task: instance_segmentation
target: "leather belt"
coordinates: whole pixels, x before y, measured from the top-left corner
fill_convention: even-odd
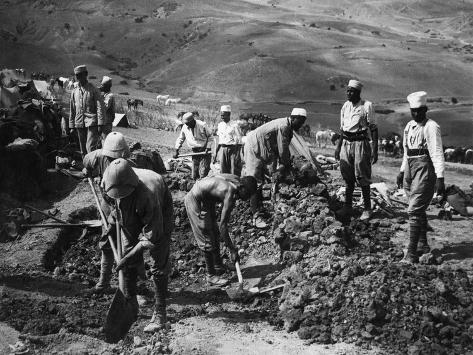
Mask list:
[[[407,156],[412,157],[412,156],[416,156],[429,155],[429,153],[428,149],[408,149],[407,152]]]
[[[342,134],[343,139],[351,142],[356,141],[362,141],[367,140],[369,139],[366,133],[367,132],[359,132],[361,133],[355,132],[357,133],[347,132],[343,131]]]

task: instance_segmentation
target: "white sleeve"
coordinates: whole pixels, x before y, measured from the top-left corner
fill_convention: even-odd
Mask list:
[[[175,148],[175,149],[179,150],[182,146],[183,142],[184,144],[185,138],[184,127],[182,127],[178,137],[176,141]]]
[[[404,130],[403,135],[403,158],[400,170],[400,172],[404,172],[406,168],[408,159],[407,152],[408,148],[407,143],[407,135],[409,122],[408,124]]]
[[[374,110],[373,105],[371,102],[367,102],[366,109],[367,115],[367,119],[368,123],[370,126],[373,125],[377,126],[377,118]]]
[[[431,121],[430,124],[426,125],[424,129],[424,134],[426,139],[428,151],[434,167],[437,178],[444,178],[445,163],[440,129],[439,125]]]

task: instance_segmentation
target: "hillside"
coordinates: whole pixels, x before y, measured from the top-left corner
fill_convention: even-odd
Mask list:
[[[174,1],[116,1],[24,0],[20,1],[2,1],[0,7],[0,62],[4,66],[59,73],[71,73],[72,67],[79,63],[88,63],[94,75],[113,74],[126,78],[130,89],[142,89],[154,93],[170,93],[192,102],[213,101],[229,101],[240,109],[257,109],[276,115],[285,113],[293,103],[303,103],[317,116],[320,126],[333,126],[337,116],[338,104],[344,100],[344,84],[349,77],[357,77],[365,83],[364,96],[380,104],[390,99],[398,112],[398,98],[403,103],[407,93],[421,89],[427,90],[431,96],[456,97],[465,102],[471,95],[473,49],[472,43],[473,0],[444,3],[438,0],[380,1],[334,1],[290,0],[251,1],[184,0]],[[399,113],[386,118],[387,129],[398,128],[408,119]],[[453,110],[463,123],[468,122],[467,132],[472,133],[471,122],[466,119],[471,114]]]

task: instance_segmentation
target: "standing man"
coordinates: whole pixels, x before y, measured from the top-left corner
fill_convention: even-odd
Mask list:
[[[74,68],[74,71],[78,84],[72,91],[70,101],[70,112],[69,123],[70,133],[77,131],[81,152],[83,156],[88,153],[98,148],[100,139],[99,137],[98,126],[103,126],[105,118],[103,107],[103,103],[101,95],[98,89],[87,80],[88,72],[85,65],[81,65]]]
[[[267,165],[271,165],[270,170],[270,174],[274,174],[278,176],[286,173],[291,170],[291,160],[289,148],[290,143],[293,136],[293,131],[297,131],[305,122],[307,114],[305,109],[299,108],[294,108],[291,113],[290,117],[279,118],[269,122],[248,133],[244,147],[245,175],[253,176],[261,183],[264,179],[264,170]],[[254,223],[257,221],[258,213],[262,203],[261,189],[258,189],[257,193],[252,196],[250,202]],[[278,161],[280,165],[277,167]]]
[[[102,181],[105,171],[112,161],[119,158],[128,158],[130,155],[130,151],[123,135],[118,132],[111,132],[106,138],[102,148],[91,152],[85,155],[83,162],[84,168],[83,172],[89,177],[98,176]],[[94,293],[102,293],[107,292],[110,288],[110,284],[114,259],[111,247],[108,240],[107,231],[104,231],[102,238],[99,242],[99,246],[101,250],[101,265],[99,281],[91,291]],[[101,208],[105,215],[109,217],[112,208],[106,200],[102,198]],[[110,232],[114,235],[114,230],[113,225]]]
[[[177,158],[179,154],[179,151],[185,140],[194,153],[202,153],[206,152],[208,142],[212,134],[205,122],[195,119],[193,113],[187,112],[182,117],[183,125],[175,145],[176,151],[172,158]],[[203,154],[201,155],[192,156],[192,177],[194,180],[201,179],[207,176],[210,169],[211,155],[209,154]]]
[[[184,201],[188,217],[199,249],[203,252],[205,257],[209,283],[220,286],[225,285],[229,281],[219,277],[225,272],[220,253],[220,237],[222,237],[231,254],[231,259],[233,263],[239,260],[238,252],[229,236],[228,225],[232,210],[237,199],[246,200],[256,192],[257,187],[257,183],[255,178],[251,176],[240,178],[234,175],[228,174],[221,174],[210,177],[207,177],[195,183],[192,189],[186,196]],[[220,222],[217,226],[216,204],[223,203]]]
[[[144,332],[154,332],[164,327],[166,323],[166,302],[170,264],[169,258],[171,233],[173,228],[173,203],[171,194],[162,176],[150,170],[142,169],[134,169],[127,160],[120,158],[113,161],[105,171],[102,183],[103,191],[114,201],[116,208],[115,216],[122,228],[124,256],[117,266],[117,270],[123,269],[125,282],[125,296],[135,305],[138,312],[137,293],[136,287],[139,266],[143,263],[143,252],[148,249],[153,262],[151,271],[155,288],[155,308],[151,322],[145,327]]]
[[[337,214],[344,217],[349,217],[353,212],[352,206],[353,194],[356,182],[361,187],[364,204],[364,210],[359,220],[368,220],[372,214],[370,194],[371,174],[371,165],[376,163],[378,159],[378,130],[372,103],[361,98],[362,83],[356,80],[350,80],[347,87],[347,100],[341,110],[341,135],[335,153],[335,158],[340,161],[340,168],[341,174],[346,184],[345,202],[343,208],[336,212]]]
[[[115,98],[111,91],[112,84],[112,80],[109,76],[104,76],[101,83],[100,90],[102,93],[103,97],[105,118],[103,124],[98,126],[99,134],[101,135],[102,147],[106,138],[108,134],[112,131],[112,127],[113,121],[115,117]]]
[[[412,119],[405,127],[403,141],[404,152],[402,165],[397,179],[398,185],[403,184],[409,199],[408,210],[410,229],[410,239],[406,255],[402,261],[408,263],[417,263],[419,254],[427,253],[431,250],[427,242],[427,220],[426,211],[432,199],[436,185],[438,195],[445,195],[444,173],[445,165],[440,127],[437,123],[426,116],[427,108],[427,92],[422,91],[412,93],[407,97],[410,107]]]
[[[218,138],[218,144],[213,161],[215,164],[219,152],[221,153],[219,157],[221,170],[220,168],[221,173],[227,173],[240,176],[241,172],[241,162],[240,149],[241,145],[239,133],[235,123],[230,121],[231,109],[230,105],[223,105],[221,108],[221,117],[222,121],[218,124],[217,132]]]

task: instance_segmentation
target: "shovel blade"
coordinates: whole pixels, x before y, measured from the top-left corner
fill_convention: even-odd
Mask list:
[[[236,288],[228,288],[226,291],[227,294],[231,301],[232,300],[236,300],[236,301],[240,300],[244,300],[246,299],[248,295],[248,291],[244,289],[242,284],[238,284],[240,285]]]
[[[136,310],[130,302],[128,302],[122,291],[118,289],[115,294],[111,305],[107,314],[106,321],[104,326],[105,340],[109,343],[116,343],[125,337],[136,318]]]

